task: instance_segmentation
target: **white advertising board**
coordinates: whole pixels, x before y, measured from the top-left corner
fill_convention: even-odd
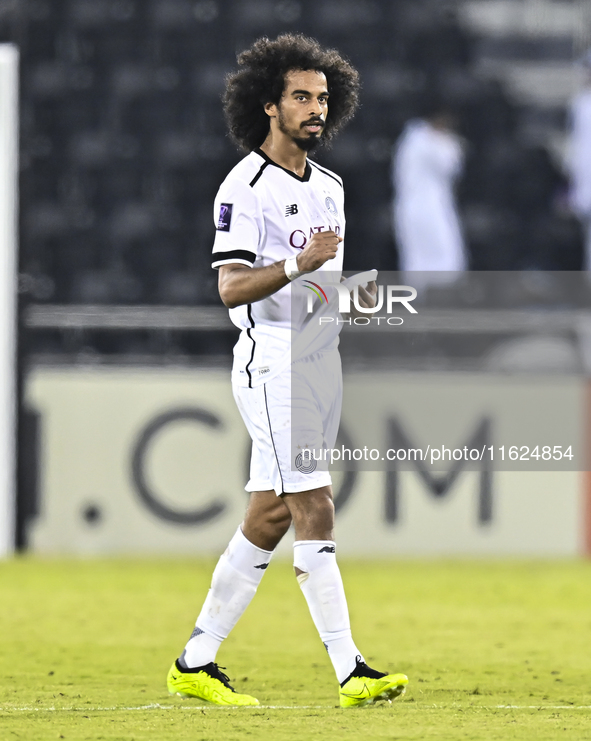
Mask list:
[[[90,554],[217,553],[223,550],[243,515],[247,499],[244,489],[250,442],[233,400],[227,373],[202,370],[38,369],[31,373],[27,383],[27,403],[41,414],[40,513],[29,529],[29,545],[32,552]],[[412,467],[407,470],[336,471],[334,475],[339,553],[351,555],[482,555],[569,556],[583,553],[585,546],[585,475],[574,471],[503,470],[486,473],[464,467],[444,486]],[[345,377],[348,399],[342,416],[346,439],[361,444],[387,445],[387,427],[375,421],[395,419],[418,444],[433,430],[443,431],[451,443],[463,444],[486,410],[492,430],[506,428],[517,408],[519,433],[530,434],[540,400],[561,408],[563,435],[580,444],[584,429],[585,387],[583,379],[522,381],[479,374],[460,379],[443,374],[399,375],[362,374]],[[292,539],[288,534],[280,549],[289,554]],[[531,411],[530,431],[522,418],[524,408]],[[371,438],[359,436],[373,419]],[[425,426],[423,410],[429,411],[430,427]]]

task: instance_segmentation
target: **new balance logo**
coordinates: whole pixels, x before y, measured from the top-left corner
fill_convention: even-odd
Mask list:
[[[264,570],[268,567],[269,563],[265,563],[258,565],[254,566],[254,568]]]
[[[298,212],[298,208],[297,204],[291,204],[293,205],[288,205],[286,208],[285,216],[296,215]]]
[[[335,553],[335,546],[325,546],[318,551],[318,553]]]

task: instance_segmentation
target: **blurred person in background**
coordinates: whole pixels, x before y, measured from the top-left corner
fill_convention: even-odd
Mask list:
[[[323,140],[329,140],[352,116],[358,104],[358,72],[334,50],[323,50],[314,39],[286,34],[273,41],[262,37],[238,57],[239,70],[227,79],[225,110],[232,138],[249,154],[232,170],[219,189],[214,208],[217,231],[213,251],[213,267],[219,269],[219,292],[235,323],[242,331],[234,350],[232,383],[235,399],[253,443],[246,515],[216,566],[209,591],[188,643],[169,671],[167,685],[170,692],[199,698],[220,705],[259,705],[257,698],[236,692],[215,662],[218,649],[248,606],[270,562],[275,548],[294,522],[294,569],[314,623],[335,669],[341,707],[355,707],[400,696],[408,681],[406,676],[377,671],[368,666],[352,638],[347,603],[335,553],[333,498],[330,473],[302,455],[305,449],[334,447],[340,415],[342,386],[337,336],[293,362],[292,337],[291,281],[317,271],[320,280],[334,272],[341,273],[343,264],[344,198],[342,179],[309,159],[307,154]],[[292,422],[294,399],[308,412],[303,424]],[[364,296],[367,308],[373,306],[375,282]],[[285,625],[286,632],[293,633],[294,625]]]
[[[456,122],[454,113],[441,101],[433,98],[426,107],[423,117],[409,120],[395,147],[392,166],[394,197],[393,217],[395,238],[399,252],[399,270],[414,273],[407,279],[424,288],[430,284],[444,285],[455,280],[457,272],[466,270],[468,266],[465,247],[455,201],[454,186],[463,169],[463,151],[460,138],[454,131]],[[415,272],[426,272],[422,281]],[[440,276],[432,274],[442,272]]]
[[[591,270],[591,48],[578,63],[583,70],[584,78],[584,86],[573,99],[570,106],[570,142],[568,162],[568,167],[570,178],[570,196],[571,206],[581,221],[583,227],[585,243],[583,269],[587,271]]]

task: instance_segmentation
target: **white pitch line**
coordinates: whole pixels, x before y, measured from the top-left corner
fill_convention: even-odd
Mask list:
[[[178,709],[183,710],[245,710],[286,709],[293,710],[324,709],[333,709],[337,706],[279,706],[269,705],[247,706],[240,707],[236,706],[225,706],[209,705],[205,706],[193,705],[163,705],[156,703],[142,706],[122,707],[65,707],[61,708],[51,707],[32,707],[28,706],[20,707],[0,707],[0,712],[104,712],[127,711],[164,710]]]
[[[527,706],[509,705],[492,706],[497,709],[527,709],[550,710],[558,710],[562,709],[577,710],[584,709],[582,710],[587,710],[591,709],[591,705],[584,706],[564,705],[557,705],[553,706],[547,705],[531,705]]]
[[[152,710],[172,710],[176,709],[192,711],[211,710],[308,710],[329,710],[338,709],[338,706],[285,706],[269,705],[247,706],[242,707],[209,705],[205,706],[193,705],[163,705],[155,703],[141,706],[119,707],[65,707],[61,708],[51,707],[33,707],[29,706],[17,707],[0,707],[0,712],[74,712],[78,713],[91,712],[130,712]],[[496,705],[492,706],[478,705],[471,706],[457,705],[448,706],[438,705],[425,705],[418,703],[414,707],[418,709],[456,709],[460,707],[465,709],[510,710],[591,710],[591,705],[584,705],[580,706],[570,705]],[[409,703],[398,703],[409,707]]]

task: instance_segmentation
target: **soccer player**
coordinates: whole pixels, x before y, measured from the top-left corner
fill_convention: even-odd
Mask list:
[[[239,70],[228,77],[224,103],[231,136],[249,154],[232,170],[219,189],[213,208],[217,231],[213,251],[213,267],[219,270],[219,293],[234,322],[242,331],[234,351],[233,394],[253,442],[246,516],[216,566],[209,591],[194,630],[180,658],[173,663],[167,681],[169,691],[223,705],[259,705],[256,698],[236,692],[215,662],[217,651],[254,596],[276,547],[293,522],[295,528],[294,569],[314,622],[335,669],[342,707],[366,705],[380,699],[390,700],[403,692],[408,680],[403,674],[388,675],[368,667],[352,638],[345,594],[335,555],[333,498],[329,471],[314,467],[315,461],[292,455],[294,449],[334,447],[341,405],[340,361],[336,345],[338,338],[328,334],[327,345],[294,362],[291,355],[291,282],[306,274],[341,273],[343,261],[344,201],[342,179],[309,159],[306,155],[323,140],[329,140],[353,114],[358,102],[358,73],[334,50],[323,50],[315,40],[299,35],[283,35],[272,41],[262,37],[238,57]],[[292,426],[292,387],[297,390],[298,402],[308,410],[309,426]],[[359,292],[366,306],[372,306],[374,284]]]

